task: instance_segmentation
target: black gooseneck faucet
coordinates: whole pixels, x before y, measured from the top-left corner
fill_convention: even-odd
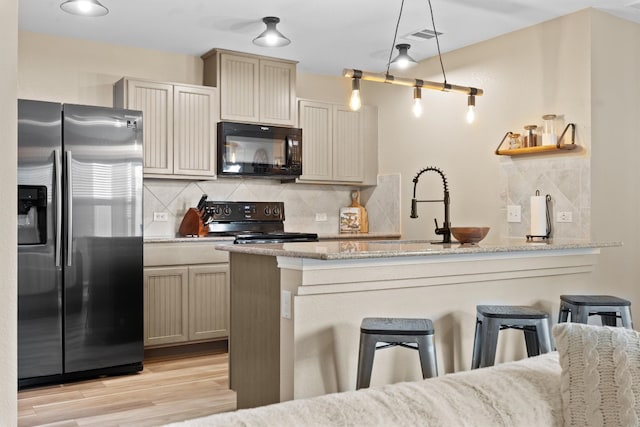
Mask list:
[[[414,186],[413,191],[413,197],[411,201],[411,211],[410,218],[418,218],[417,209],[417,204],[423,202],[444,202],[444,220],[443,227],[438,227],[437,219],[434,218],[435,226],[435,234],[443,236],[443,241],[440,243],[451,243],[450,218],[449,208],[450,202],[448,186],[447,180],[444,173],[439,168],[433,167],[428,167],[419,171],[413,179]],[[441,177],[443,181],[444,191],[444,196],[442,200],[416,200],[416,188],[420,176],[427,171],[432,171],[438,173]]]

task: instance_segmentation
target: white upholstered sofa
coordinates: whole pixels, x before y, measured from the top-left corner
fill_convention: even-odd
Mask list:
[[[640,338],[635,331],[618,328],[592,326],[576,324],[555,325],[553,331],[558,351],[515,362],[505,363],[492,367],[445,375],[435,378],[291,401],[263,407],[219,414],[173,424],[174,427],[229,426],[487,426],[638,426],[640,417]]]

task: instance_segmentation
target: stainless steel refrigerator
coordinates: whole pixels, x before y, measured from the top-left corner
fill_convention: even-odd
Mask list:
[[[137,111],[26,100],[18,100],[18,371],[19,387],[51,382],[62,382],[88,376],[134,372],[142,369],[143,351],[143,298],[142,113]]]

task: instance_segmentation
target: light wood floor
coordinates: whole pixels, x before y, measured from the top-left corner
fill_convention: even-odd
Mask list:
[[[104,378],[61,385],[41,387],[23,390],[18,393],[18,423],[19,427],[36,426],[70,427],[75,426],[154,426],[236,409],[236,393],[228,389],[228,353],[219,351],[195,356],[168,356],[145,359],[143,372],[137,374]]]

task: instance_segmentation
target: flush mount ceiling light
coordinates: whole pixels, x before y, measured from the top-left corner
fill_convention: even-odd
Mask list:
[[[467,104],[468,109],[467,116],[467,122],[472,123],[475,117],[475,97],[483,95],[483,90],[478,88],[451,84],[447,82],[439,44],[438,33],[436,29],[430,0],[428,0],[431,21],[436,41],[439,59],[443,76],[444,82],[437,82],[393,76],[389,74],[389,70],[392,63],[396,63],[403,53],[412,61],[415,62],[408,54],[409,44],[396,44],[397,33],[404,4],[404,0],[402,0],[396,27],[392,47],[389,56],[386,73],[377,73],[353,69],[343,69],[343,75],[344,77],[353,79],[352,88],[352,95],[351,106],[352,110],[356,110],[360,108],[360,80],[370,81],[374,82],[413,87],[414,88],[413,99],[414,106],[413,109],[415,115],[419,117],[422,113],[421,101],[422,97],[421,89],[425,89],[461,93],[467,95],[468,99]],[[399,55],[391,62],[391,57],[393,52],[394,46],[399,50]],[[357,101],[353,101],[357,96]]]
[[[68,0],[61,4],[60,7],[63,11],[74,15],[96,17],[103,16],[109,13],[108,9],[104,6],[97,0]]]
[[[277,17],[265,17],[261,20],[266,24],[267,29],[260,34],[260,35],[253,39],[253,43],[260,46],[265,47],[280,47],[285,46],[291,43],[291,41],[277,30],[276,26],[281,20]]]
[[[402,43],[395,46],[399,52],[397,56],[392,60],[390,65],[395,68],[402,69],[406,69],[413,66],[418,63],[408,54],[408,50],[409,50],[411,46],[410,44]]]

